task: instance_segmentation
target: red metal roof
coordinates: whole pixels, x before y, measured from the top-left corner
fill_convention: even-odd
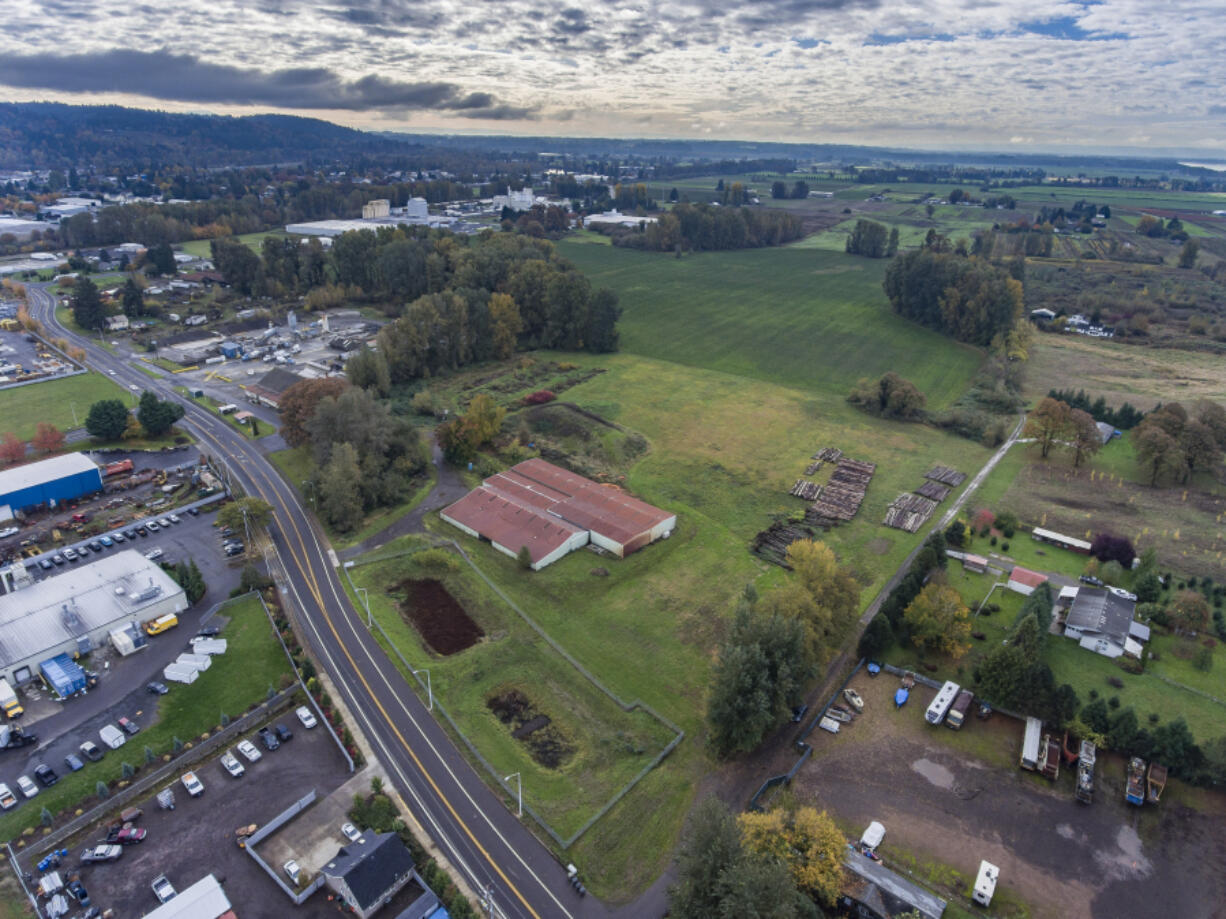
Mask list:
[[[443,516],[477,532],[486,538],[514,552],[527,545],[533,563],[538,562],[583,530],[563,520],[520,503],[490,488],[480,486],[443,511]]]
[[[1039,586],[1048,581],[1048,577],[1044,575],[1019,566],[1015,566],[1010,575],[1010,580],[1034,588]]]

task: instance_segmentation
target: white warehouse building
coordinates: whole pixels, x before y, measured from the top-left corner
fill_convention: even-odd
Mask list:
[[[85,654],[102,644],[113,629],[144,622],[169,613],[182,613],[189,606],[183,589],[158,566],[135,550],[127,550],[95,560],[0,597],[0,675],[19,686],[33,679],[41,662],[60,654]]]

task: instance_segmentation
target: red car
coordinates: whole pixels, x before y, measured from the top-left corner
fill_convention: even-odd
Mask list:
[[[133,845],[143,842],[147,834],[147,830],[143,828],[130,826],[126,826],[116,830],[113,830],[107,834],[106,842],[111,844],[128,845]]]

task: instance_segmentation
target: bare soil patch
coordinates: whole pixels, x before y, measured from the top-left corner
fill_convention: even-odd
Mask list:
[[[430,649],[439,655],[446,656],[458,653],[477,643],[486,634],[448,591],[445,585],[434,579],[401,581],[388,593],[403,594],[400,606],[402,616],[415,627]]]
[[[511,688],[493,695],[487,701],[487,706],[503,724],[511,727],[512,737],[526,745],[533,759],[542,766],[553,769],[560,768],[574,756],[575,747],[552,722],[549,716],[536,710],[528,697],[521,690]]]

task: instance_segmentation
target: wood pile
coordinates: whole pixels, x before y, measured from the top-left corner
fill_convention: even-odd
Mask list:
[[[807,520],[817,525],[826,526],[853,519],[860,507],[876,468],[875,464],[849,459],[840,455],[837,466],[828,482],[806,516]]]
[[[918,531],[930,518],[938,505],[938,502],[914,493],[903,493],[889,507],[884,521],[885,525],[912,533]]]
[[[790,491],[791,495],[811,502],[818,498],[822,488],[819,484],[803,479],[798,479]]]
[[[866,490],[868,485],[872,478],[875,471],[875,464],[846,460],[842,460],[831,475],[830,482],[834,484],[840,484],[852,487],[861,487]]]
[[[950,487],[934,480],[929,480],[915,490],[915,493],[922,496],[938,502],[942,501],[949,495],[952,490]]]
[[[842,451],[836,448],[828,447],[820,449],[817,453],[813,454],[812,459],[818,460],[823,462],[838,463],[843,457]]]
[[[815,460],[806,467],[804,475],[808,476],[812,476],[818,471],[823,464],[822,460]]]
[[[948,467],[940,466],[936,466],[923,476],[928,479],[937,481],[955,488],[965,480],[966,475]]]
[[[767,529],[758,533],[751,544],[751,550],[757,555],[767,561],[791,570],[786,560],[788,546],[799,540],[813,538],[816,534],[809,526],[785,521],[776,521]]]

